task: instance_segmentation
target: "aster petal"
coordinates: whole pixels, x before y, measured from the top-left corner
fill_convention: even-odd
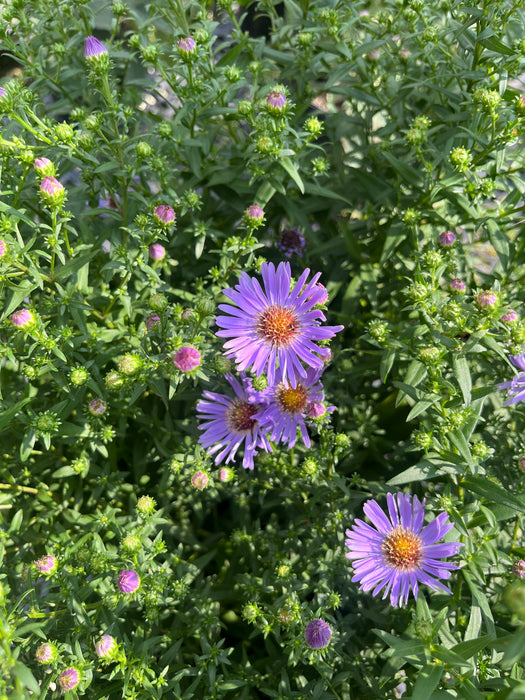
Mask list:
[[[384,512],[377,503],[376,501],[370,500],[363,505],[363,511],[365,514],[381,533],[388,534],[393,528],[391,523],[388,519]]]
[[[388,493],[386,497],[387,499],[387,505],[389,513],[390,519],[394,528],[398,526],[399,524],[398,507],[397,509],[396,498],[392,494]],[[398,504],[401,497],[402,497],[402,493],[397,493],[397,502]]]

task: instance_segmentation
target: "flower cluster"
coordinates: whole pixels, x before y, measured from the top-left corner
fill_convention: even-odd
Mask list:
[[[240,445],[244,443],[243,467],[253,469],[253,457],[261,449],[271,452],[270,440],[285,443],[291,448],[295,445],[298,427],[305,446],[311,446],[305,419],[317,418],[334,409],[324,405],[324,392],[320,379],[329,355],[328,348],[317,343],[331,339],[344,326],[322,326],[325,317],[319,306],[327,301],[326,289],[318,283],[319,272],[308,283],[309,269],[305,270],[296,283],[292,284],[290,264],[282,262],[277,268],[271,263],[263,263],[261,270],[264,286],[244,272],[236,288],[223,290],[225,295],[233,304],[220,304],[219,308],[224,314],[215,318],[220,330],[215,335],[229,339],[224,343],[226,357],[234,359],[241,376],[240,382],[232,374],[225,375],[234,392],[234,397],[206,391],[197,406],[198,415],[203,421],[199,427],[203,432],[199,440],[211,455],[216,454],[215,463],[232,461]],[[254,382],[245,375],[246,370],[253,370],[259,379],[265,373],[268,384],[263,390],[254,388]]]
[[[505,406],[525,401],[525,353],[518,355],[510,355],[509,358],[512,363],[520,372],[510,381],[499,385],[499,389],[508,389],[507,395],[508,397],[504,404]]]

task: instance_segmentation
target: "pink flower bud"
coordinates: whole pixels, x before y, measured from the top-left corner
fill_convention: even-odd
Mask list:
[[[59,676],[58,679],[59,684],[63,692],[71,690],[79,684],[80,680],[80,675],[77,669],[71,667],[62,672]]]
[[[43,643],[37,648],[35,652],[35,656],[36,660],[40,663],[45,664],[52,662],[57,656],[57,651],[55,646],[48,643]]]
[[[159,316],[156,314],[152,314],[146,318],[146,326],[148,331],[152,329],[154,327],[160,324],[161,320]]]
[[[310,621],[305,630],[305,639],[308,646],[313,649],[316,650],[324,648],[328,645],[332,636],[332,632],[329,624],[319,619]]]
[[[178,52],[181,57],[186,58],[195,53],[196,48],[196,44],[194,39],[191,36],[180,39],[178,43]]]
[[[249,224],[258,225],[262,223],[264,219],[264,212],[262,208],[257,204],[252,204],[246,209],[245,214],[245,218]]]
[[[98,641],[94,643],[95,651],[98,657],[105,659],[111,657],[117,646],[116,641],[111,635],[105,633]]]
[[[208,475],[204,472],[199,470],[192,476],[191,481],[192,486],[197,489],[200,490],[204,489],[208,484],[209,479]]]
[[[448,230],[441,233],[438,239],[439,243],[442,247],[449,247],[453,245],[456,241],[456,237],[453,232]]]
[[[173,359],[174,364],[181,372],[189,372],[197,368],[201,363],[201,354],[195,348],[188,346],[183,346],[174,354]]]
[[[496,305],[498,301],[498,297],[496,293],[491,290],[483,290],[475,296],[476,301],[477,305],[480,310],[486,309],[490,309]]]
[[[510,309],[504,314],[503,314],[500,320],[504,323],[507,324],[512,324],[518,322],[519,318],[517,312],[512,309]]]
[[[30,310],[26,309],[22,309],[11,314],[11,320],[12,324],[18,328],[26,328],[33,324],[35,320],[34,316]]]
[[[100,40],[93,36],[89,36],[85,39],[84,48],[84,53],[85,57],[88,61],[99,57],[103,55],[109,53],[104,45]]]
[[[160,205],[155,208],[154,213],[154,217],[157,223],[162,226],[168,226],[175,221],[175,213],[172,207],[168,205]]]
[[[149,254],[152,259],[157,261],[161,260],[165,257],[166,253],[165,249],[160,243],[155,243],[149,246]]]
[[[63,186],[54,176],[45,176],[40,185],[40,190],[43,200],[49,205],[56,205],[61,203],[65,197],[65,191]]]
[[[450,281],[450,289],[455,293],[460,294],[464,293],[466,289],[466,285],[464,281],[458,278],[455,278]]]
[[[136,571],[132,570],[127,570],[125,569],[120,572],[118,580],[118,586],[121,592],[128,594],[135,592],[140,586],[140,578]]]
[[[324,403],[317,401],[313,401],[308,404],[306,408],[306,412],[309,418],[318,418],[322,416],[326,413],[326,408]]]
[[[7,245],[4,240],[0,239],[0,258],[1,258],[6,254],[7,250]]]
[[[55,172],[55,168],[53,163],[49,159],[45,157],[39,157],[34,160],[33,166],[35,170],[39,175],[46,176],[54,176]]]
[[[274,89],[269,94],[267,97],[266,102],[267,109],[272,113],[281,113],[285,109],[287,102],[286,95],[282,91]]]

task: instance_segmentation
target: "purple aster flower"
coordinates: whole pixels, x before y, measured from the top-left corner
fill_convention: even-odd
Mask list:
[[[305,639],[308,646],[313,649],[316,650],[325,648],[329,643],[332,636],[332,631],[330,625],[322,620],[317,619],[311,621],[307,626],[305,630]]]
[[[324,294],[316,285],[321,273],[315,274],[310,282],[306,283],[310,270],[306,268],[290,292],[291,272],[289,263],[281,262],[276,270],[273,263],[263,263],[261,270],[264,284],[264,290],[258,280],[242,272],[238,286],[233,289],[227,289],[223,292],[236,306],[221,304],[218,308],[230,315],[216,317],[216,323],[222,330],[217,331],[216,336],[230,338],[224,345],[227,357],[234,357],[239,371],[252,368],[259,377],[266,370],[270,386],[274,384],[277,365],[281,370],[282,378],[295,386],[298,377],[306,377],[305,365],[314,368],[323,367],[322,350],[315,342],[332,338],[344,326],[329,326],[321,327],[320,323],[326,320],[321,310],[314,308]]]
[[[282,252],[286,258],[290,258],[294,252],[301,258],[303,255],[303,251],[305,247],[305,239],[298,227],[294,227],[282,230],[279,235],[279,240],[277,244],[278,249]]]
[[[305,419],[308,415],[308,411],[313,404],[322,404],[324,393],[322,385],[319,381],[322,371],[309,368],[304,379],[298,379],[295,386],[291,386],[282,376],[280,369],[277,373],[276,382],[267,391],[268,405],[263,412],[260,418],[261,427],[265,430],[271,431],[270,440],[287,443],[290,448],[294,447],[297,436],[297,428],[299,428],[305,446],[310,448],[310,439],[306,427]],[[334,407],[324,408],[324,412],[332,412]]]
[[[95,59],[103,55],[108,53],[106,48],[100,40],[93,36],[89,36],[85,39],[84,48],[84,54],[86,59],[89,60]]]
[[[433,589],[451,593],[450,589],[436,579],[450,579],[450,571],[459,567],[455,564],[441,561],[442,558],[456,555],[463,544],[456,542],[437,543],[441,538],[447,534],[453,525],[448,520],[448,515],[443,512],[423,528],[425,498],[421,503],[416,496],[400,493],[393,495],[389,493],[387,499],[389,518],[375,500],[368,500],[362,509],[374,526],[357,519],[352,529],[347,530],[345,543],[349,550],[345,557],[353,560],[354,574],[352,582],[360,581],[360,590],[371,591],[374,596],[384,589],[383,600],[390,592],[390,604],[402,606],[407,602],[410,589],[417,600],[419,583],[425,584]]]
[[[506,406],[525,401],[525,371],[518,373],[511,381],[499,385],[498,389],[507,389],[507,399],[503,405]],[[518,356],[521,358],[524,356]]]
[[[515,367],[522,371],[525,371],[525,353],[523,353],[519,355],[511,355],[510,354],[509,359]]]
[[[265,406],[264,394],[255,391],[251,385],[251,381],[242,373],[240,382],[229,373],[225,377],[235,393],[234,397],[218,393],[205,391],[197,406],[198,417],[204,422],[198,428],[203,431],[198,442],[203,445],[210,456],[217,453],[214,464],[222,463],[226,457],[226,464],[233,460],[240,445],[244,443],[243,468],[254,469],[253,459],[259,450],[272,451],[267,437],[260,427],[259,419]]]
[[[58,677],[58,682],[60,686],[62,691],[65,692],[74,688],[79,684],[80,680],[80,675],[77,669],[70,667],[62,672]]]
[[[133,570],[127,570],[125,569],[120,572],[118,580],[118,586],[121,592],[127,594],[134,593],[140,586],[140,578],[137,572]]]

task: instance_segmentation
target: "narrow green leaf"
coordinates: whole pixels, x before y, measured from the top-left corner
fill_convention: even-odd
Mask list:
[[[419,401],[413,406],[411,410],[407,416],[406,421],[408,422],[414,419],[438,401],[440,397],[434,396],[436,397],[425,399]]]
[[[21,662],[17,661],[14,665],[12,671],[13,676],[17,678],[24,686],[38,696],[40,693],[40,688],[38,683],[34,677],[30,669]]]
[[[393,365],[395,358],[396,353],[394,348],[389,349],[382,355],[380,363],[380,377],[382,382],[384,383]]]
[[[289,157],[284,157],[279,159],[278,163],[279,162],[283,168],[290,176],[294,181],[303,195],[305,191],[304,185],[299,173]]]
[[[497,484],[484,478],[480,477],[468,476],[462,482],[462,486],[478,495],[486,498],[491,501],[510,507],[522,513],[525,513],[525,500],[521,497],[513,494]]]
[[[451,651],[465,659],[469,659],[469,658],[483,649],[496,639],[495,634],[488,634],[478,638],[458,643],[458,644],[451,648]]]
[[[10,408],[0,413],[0,431],[8,425],[11,421],[14,418],[18,415],[23,407],[32,400],[28,397],[19,402]]]
[[[472,384],[468,362],[464,356],[459,356],[454,358],[453,365],[454,373],[462,392],[465,405],[468,406],[471,401],[471,396]]]
[[[413,697],[419,700],[428,700],[437,686],[445,669],[443,666],[434,664],[429,664],[419,671],[413,691]]]

